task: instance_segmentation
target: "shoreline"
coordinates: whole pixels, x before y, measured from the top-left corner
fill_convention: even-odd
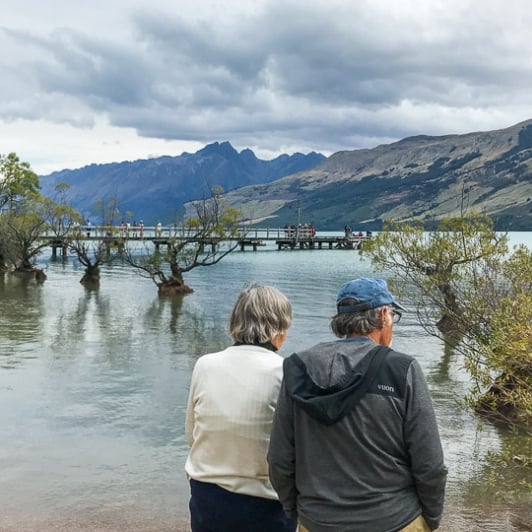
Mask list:
[[[173,515],[157,516],[153,518],[147,518],[125,512],[119,515],[76,517],[57,516],[59,517],[29,516],[0,515],[0,532],[49,532],[53,531],[80,532],[190,532],[189,519],[181,514]],[[502,507],[493,507],[487,511],[480,513],[479,509],[475,512],[469,514],[460,512],[460,508],[455,506],[449,501],[440,526],[437,532],[499,532],[503,530],[507,532],[528,532],[532,530],[529,525],[532,516],[527,504],[519,508],[522,512],[516,513]]]
[[[44,519],[23,517],[19,519],[12,517],[7,517],[0,514],[0,532],[49,532],[53,531],[76,532],[124,532],[128,531],[143,532],[190,532],[189,520],[182,517],[171,519],[167,518],[139,519],[123,516],[112,518],[64,518],[60,517]]]

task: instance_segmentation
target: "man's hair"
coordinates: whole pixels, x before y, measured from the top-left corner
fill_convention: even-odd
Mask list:
[[[380,316],[380,312],[381,306],[364,311],[352,313],[337,313],[331,320],[330,326],[336,337],[343,338],[353,334],[362,335],[366,336],[376,330],[382,328],[382,320]],[[356,305],[357,301],[350,299],[346,299],[338,306],[349,306]]]
[[[271,341],[275,336],[288,330],[292,322],[292,308],[290,302],[284,294],[274,287],[252,284],[245,287],[241,292],[233,308],[229,322],[229,332],[233,340],[247,344],[264,343]]]

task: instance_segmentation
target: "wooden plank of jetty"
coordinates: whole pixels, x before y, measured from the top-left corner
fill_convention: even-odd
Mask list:
[[[241,231],[240,235],[230,236],[226,238],[212,238],[202,239],[200,243],[203,246],[210,246],[213,250],[223,241],[236,243],[240,250],[245,251],[248,247],[255,251],[267,245],[267,242],[274,242],[278,250],[315,249],[360,249],[364,241],[371,238],[371,233],[365,235],[351,233],[336,236],[313,234],[307,231],[295,231],[284,228],[246,228]],[[80,232],[76,234],[75,238],[87,241],[103,241],[112,247],[123,247],[127,241],[138,242],[151,242],[158,250],[160,246],[170,246],[172,242],[182,240],[191,240],[190,235],[180,228],[172,227],[161,228],[153,227],[146,227],[142,232],[136,231],[125,231],[115,228],[111,232],[108,227],[91,226],[89,230],[82,227]],[[50,244],[54,256],[59,248],[64,255],[67,249],[69,237],[46,234],[41,237]]]

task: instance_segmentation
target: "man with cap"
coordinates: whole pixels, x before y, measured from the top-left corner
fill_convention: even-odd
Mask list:
[[[388,290],[386,282],[382,279],[360,278],[342,285],[337,296],[337,311],[330,324],[332,331],[340,340],[322,343],[284,359],[284,375],[274,418],[268,454],[270,479],[288,516],[301,522],[300,529],[312,532],[366,532],[429,531],[438,528],[442,513],[447,472],[429,390],[420,366],[413,357],[390,349],[394,325],[406,310]]]

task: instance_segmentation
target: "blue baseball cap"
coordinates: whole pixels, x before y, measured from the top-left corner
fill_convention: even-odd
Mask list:
[[[407,309],[397,302],[394,296],[389,292],[386,281],[382,279],[366,278],[360,278],[345,283],[339,290],[336,303],[338,313],[352,313],[359,312],[383,306],[389,305],[407,313]],[[345,299],[351,299],[356,300],[357,304],[341,306],[340,305]]]

